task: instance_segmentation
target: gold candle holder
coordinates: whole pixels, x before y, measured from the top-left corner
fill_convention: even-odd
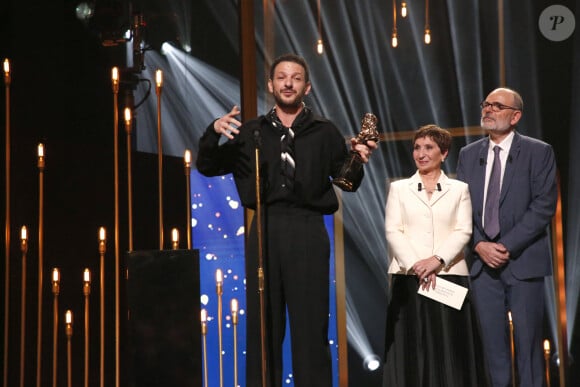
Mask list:
[[[510,344],[511,366],[512,382],[512,386],[516,386],[516,382],[515,361],[515,352],[514,331],[514,327],[512,319],[512,315],[511,311],[508,311],[509,329]]]
[[[256,221],[258,253],[258,265],[257,272],[260,314],[260,333],[261,355],[261,371],[262,387],[266,387],[267,383],[266,377],[267,373],[266,325],[266,310],[264,265],[263,242],[263,236],[262,217],[261,213],[262,203],[261,195],[260,147],[256,145],[255,150],[255,181],[256,203],[256,213],[255,217]]]
[[[162,163],[163,165],[162,142],[161,117],[161,95],[163,84],[163,74],[161,70],[157,68],[156,73],[156,84],[157,106],[157,141],[158,163],[158,197],[159,219],[159,246],[160,250],[163,250],[164,243],[163,230],[163,184]]]
[[[125,125],[125,129],[127,137],[127,182],[128,215],[128,237],[129,251],[133,251],[133,219],[132,196],[132,159],[131,144],[132,122],[132,117],[131,110],[128,106],[124,110]]]
[[[187,249],[192,249],[192,235],[191,210],[191,189],[190,185],[191,163],[191,153],[189,150],[185,150],[184,155],[184,168],[186,180],[186,196],[187,220],[186,224],[187,236]]]
[[[72,327],[73,323],[73,316],[71,310],[67,310],[65,316],[65,321],[66,325],[65,328],[65,332],[67,340],[67,386],[72,387],[72,344],[71,342],[73,331]]]
[[[39,210],[38,233],[38,296],[37,303],[38,307],[37,312],[37,353],[36,386],[41,387],[42,361],[42,316],[43,294],[43,280],[44,276],[43,271],[43,243],[44,235],[43,231],[44,209],[44,179],[45,157],[44,145],[41,142],[38,146],[38,156],[37,165],[39,172]]]
[[[21,291],[21,325],[20,348],[20,387],[24,387],[24,382],[25,374],[24,376],[25,364],[25,342],[26,320],[26,276],[27,272],[26,265],[28,247],[27,228],[22,225],[21,232],[21,244],[20,244],[22,255]]]
[[[203,366],[204,382],[204,387],[208,387],[208,378],[207,355],[207,338],[206,340],[207,332],[207,312],[204,308],[201,311],[201,323],[202,345]]]
[[[234,347],[233,351],[234,359],[234,387],[238,386],[238,373],[237,350],[237,336],[238,314],[238,302],[235,298],[231,300],[231,313],[233,328],[233,343]]]
[[[58,362],[58,299],[60,291],[60,273],[58,268],[53,268],[52,273],[52,282],[53,304],[53,348],[52,379],[52,386],[55,387],[57,386]]]
[[[3,387],[8,387],[8,382],[9,330],[10,276],[10,193],[11,151],[10,126],[10,85],[11,81],[10,64],[9,59],[4,59],[3,65],[5,88],[5,116],[6,120],[5,143],[5,185],[6,189],[5,194],[5,265],[4,320],[4,344]]]
[[[119,372],[120,374],[119,363],[120,359],[119,348],[119,338],[120,334],[119,323],[119,311],[120,307],[119,292],[119,263],[120,259],[119,246],[119,160],[118,131],[119,127],[118,120],[118,103],[119,81],[119,74],[117,66],[112,68],[112,83],[114,102],[114,224],[115,264],[115,349],[115,386],[119,387],[120,381]]]
[[[172,231],[172,249],[175,250],[179,249],[179,232],[177,228],[173,228]]]
[[[91,274],[89,269],[85,267],[83,274],[83,285],[84,307],[84,387],[89,387],[89,321],[89,298],[91,290]]]
[[[551,386],[550,367],[550,341],[546,339],[543,343],[544,352],[545,368],[546,386],[549,387]]]
[[[223,387],[223,361],[222,330],[222,306],[223,284],[223,275],[221,269],[216,269],[216,290],[218,305],[218,339],[219,361],[219,373],[220,387]]]
[[[104,351],[105,329],[105,310],[104,306],[105,298],[105,259],[104,261],[106,250],[106,231],[104,227],[100,227],[99,232],[99,243],[98,247],[100,258],[100,279],[99,277],[100,286],[100,336],[99,340],[100,344],[100,387],[104,387],[105,378],[104,373]]]

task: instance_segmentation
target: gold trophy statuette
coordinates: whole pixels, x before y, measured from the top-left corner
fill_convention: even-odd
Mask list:
[[[349,157],[345,161],[338,176],[331,182],[345,191],[352,192],[354,187],[354,181],[358,180],[359,173],[364,164],[358,152],[352,150]],[[374,114],[370,113],[366,113],[363,117],[361,130],[356,138],[357,143],[362,144],[366,144],[367,141],[373,141],[378,142],[380,137],[376,128],[378,120]]]

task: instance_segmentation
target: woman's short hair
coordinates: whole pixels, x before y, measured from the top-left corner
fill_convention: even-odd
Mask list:
[[[449,131],[438,126],[433,124],[428,124],[430,125],[425,125],[419,128],[415,133],[413,141],[413,145],[419,137],[420,138],[430,137],[439,147],[442,153],[446,152],[450,149],[451,141],[451,135]]]

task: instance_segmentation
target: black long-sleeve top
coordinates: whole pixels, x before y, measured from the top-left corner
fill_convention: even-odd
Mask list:
[[[293,191],[286,188],[281,174],[280,141],[280,129],[274,128],[264,115],[245,123],[239,128],[240,132],[235,138],[220,145],[219,140],[221,135],[215,132],[212,122],[200,139],[196,165],[199,172],[206,176],[216,176],[232,173],[242,203],[246,208],[256,209],[255,155],[256,143],[260,144],[259,149],[261,184],[261,200],[263,204],[303,208],[326,214],[334,213],[338,208],[338,201],[330,179],[338,174],[349,153],[344,138],[334,124],[326,119],[309,112],[298,127],[292,127],[295,133],[294,142],[294,156],[296,165],[294,187]],[[352,190],[358,189],[363,177],[364,173],[361,167]]]

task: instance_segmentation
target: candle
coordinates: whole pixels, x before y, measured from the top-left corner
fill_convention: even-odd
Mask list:
[[[44,157],[44,145],[41,143],[39,143],[38,146],[38,157],[40,158]]]
[[[124,114],[126,126],[130,126],[132,117],[131,113],[131,109],[129,107],[125,107],[124,112]]]
[[[221,269],[217,269],[216,272],[216,281],[218,285],[221,285],[223,281],[223,277]]]
[[[5,75],[6,76],[8,76],[10,73],[10,63],[8,59],[6,58],[3,63],[3,67]]]
[[[235,298],[231,300],[231,305],[232,321],[234,325],[237,325],[238,321],[238,302]]]
[[[91,280],[90,279],[90,270],[87,268],[85,268],[83,274],[83,280],[85,284],[90,284]]]
[[[161,70],[159,69],[157,69],[156,72],[156,84],[157,88],[158,88],[162,87],[163,81],[163,74]]]
[[[54,268],[52,274],[52,279],[53,283],[58,284],[60,279],[60,275],[59,270],[58,268]]]
[[[117,67],[113,67],[112,70],[112,80],[114,84],[118,83],[119,79],[118,69]]]
[[[205,309],[201,309],[201,321],[204,325],[207,321],[207,311]]]
[[[22,226],[21,231],[21,239],[22,241],[26,241],[27,239],[27,230],[26,226]]]
[[[104,242],[106,239],[106,232],[104,227],[100,227],[99,232],[99,241]]]
[[[191,161],[191,152],[189,150],[185,150],[184,157],[184,162],[187,168],[188,166],[189,168]]]

